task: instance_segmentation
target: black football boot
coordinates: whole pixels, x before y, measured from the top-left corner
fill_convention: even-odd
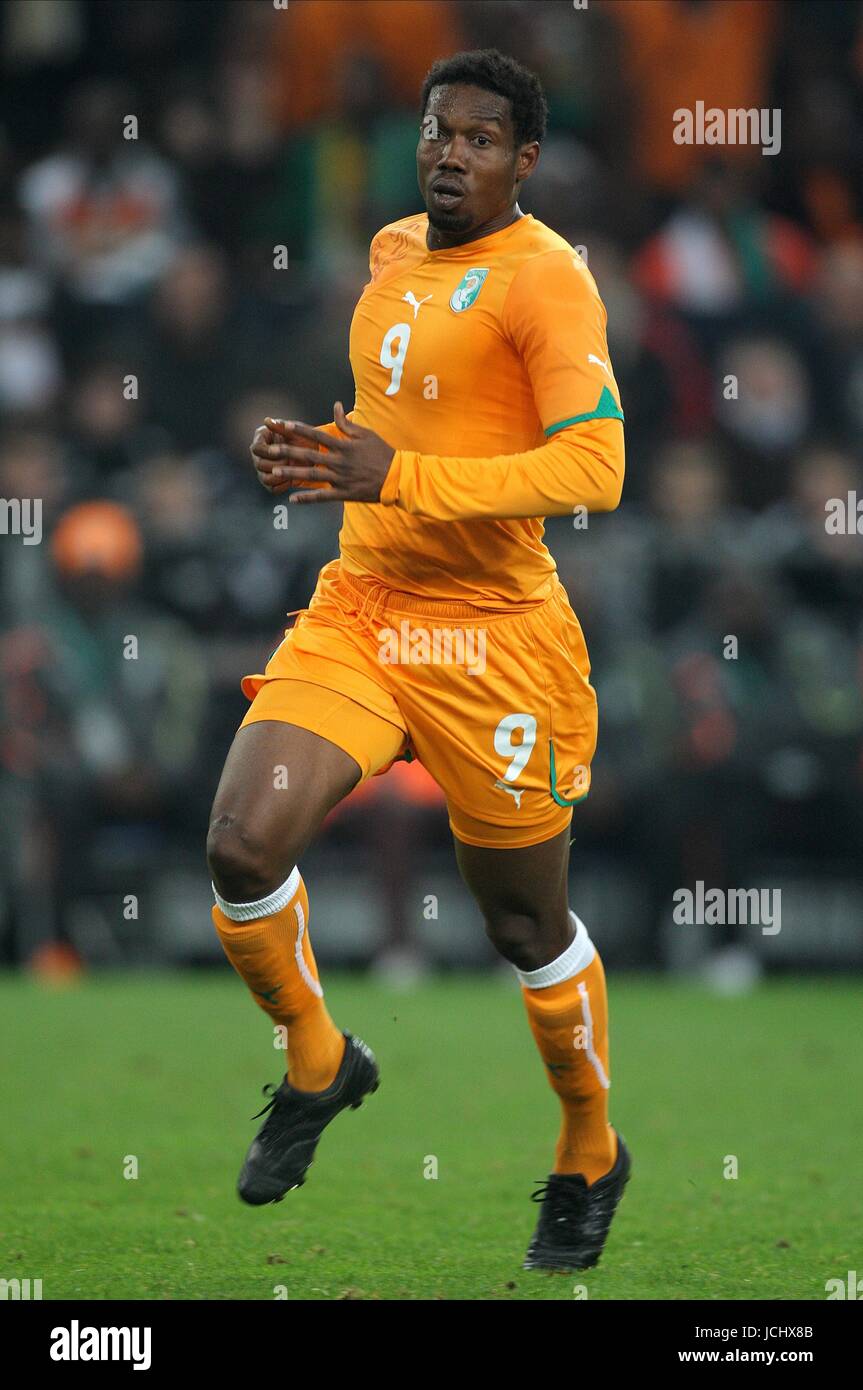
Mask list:
[[[263,1091],[272,1097],[259,1115],[269,1112],[248,1152],[238,1180],[238,1194],[247,1204],[258,1205],[281,1201],[288,1191],[302,1185],[324,1128],[344,1108],[358,1109],[365,1095],[378,1090],[379,1070],[373,1053],[361,1039],[345,1033],[346,1044],[343,1058],[333,1083],[323,1091],[311,1093],[297,1090],[285,1079],[278,1088],[267,1086]]]
[[[532,1200],[543,1204],[539,1219],[522,1268],[567,1271],[590,1268],[598,1263],[615,1212],[631,1172],[631,1157],[622,1137],[618,1135],[618,1150],[615,1164],[608,1173],[589,1186],[582,1174],[552,1174],[532,1195]]]

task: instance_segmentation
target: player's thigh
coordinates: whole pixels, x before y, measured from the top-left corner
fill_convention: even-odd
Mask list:
[[[230,749],[214,800],[207,843],[209,865],[216,885],[228,899],[241,885],[240,897],[266,894],[285,880],[328,812],[359,782],[362,773],[358,763],[338,746],[304,728],[276,720],[255,722],[239,729]]]
[[[517,848],[492,848],[466,843],[454,837],[456,859],[463,880],[473,896],[489,928],[503,927],[517,918],[526,924],[554,930],[556,926],[566,927],[568,908],[568,875],[570,831],[567,826],[563,831],[538,844]]]
[[[361,781],[399,753],[405,732],[336,690],[301,681],[279,679],[267,682],[258,693],[231,747],[215,798],[208,839],[208,857],[216,886],[229,900],[232,892],[241,900],[263,896],[284,881],[331,809]]]
[[[307,827],[311,829],[359,782],[362,771],[353,757],[321,735],[283,721],[266,720],[240,727],[230,748],[214,800],[211,821],[240,821],[253,837],[284,839],[289,827],[291,839],[302,839]]]

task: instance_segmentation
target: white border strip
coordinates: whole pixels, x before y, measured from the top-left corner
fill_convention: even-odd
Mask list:
[[[269,896],[257,901],[245,903],[230,903],[221,897],[213,884],[212,886],[216,903],[225,916],[236,922],[244,922],[272,915],[286,907],[297,893],[300,882],[300,872],[296,865],[287,880]]]
[[[594,958],[596,951],[585,926],[570,908],[570,915],[575,927],[575,934],[570,944],[558,958],[534,971],[521,971],[514,967],[516,975],[523,986],[532,989],[546,988],[571,978],[587,968]]]
[[[319,997],[323,998],[323,990],[319,982],[310,972],[304,957],[302,945],[305,928],[305,919],[302,904],[298,901],[293,904],[297,920],[298,932],[294,948],[295,959],[300,975],[310,990]]]
[[[579,982],[578,989],[582,1003],[582,1015],[587,1033],[587,1040],[586,1053],[588,1058],[595,1070],[603,1088],[610,1089],[610,1084],[600,1060],[594,1049],[593,1040],[593,1024],[588,991],[585,982]]]

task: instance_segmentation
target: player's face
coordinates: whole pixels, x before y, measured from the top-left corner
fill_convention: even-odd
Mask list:
[[[524,156],[516,147],[509,99],[469,84],[438,85],[431,90],[423,119],[417,151],[418,182],[432,228],[442,233],[461,237],[509,212],[515,202],[518,180],[531,171],[523,172]],[[527,159],[531,169],[536,160]]]

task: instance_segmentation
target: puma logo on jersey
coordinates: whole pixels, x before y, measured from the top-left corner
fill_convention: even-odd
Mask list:
[[[418,301],[412,291],[408,290],[403,297],[403,301],[408,302],[414,310],[414,321],[417,318],[419,310],[423,304],[433,297],[431,294]]]
[[[600,358],[593,353],[589,353],[587,358],[588,362],[596,364],[603,368],[606,372],[610,374],[610,370],[608,362]]]
[[[516,803],[516,807],[520,810],[520,801],[524,788],[514,788],[499,780],[495,782],[494,786],[505,791],[514,797]]]

